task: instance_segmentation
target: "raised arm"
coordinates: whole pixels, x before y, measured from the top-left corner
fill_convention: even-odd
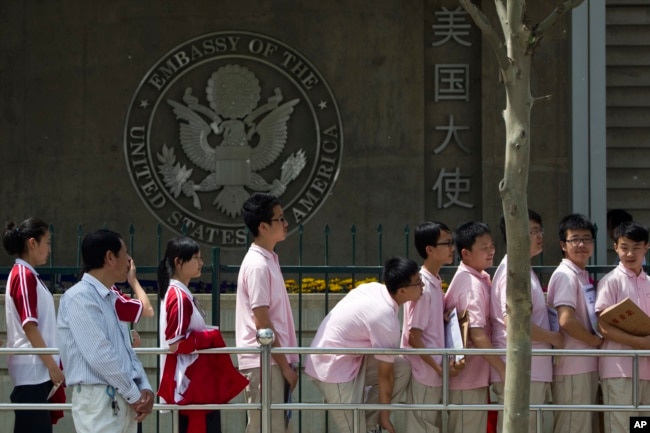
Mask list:
[[[145,290],[141,286],[136,276],[136,266],[133,260],[131,260],[129,270],[127,277],[127,280],[134,293],[135,297],[142,303],[142,317],[153,317],[155,313],[154,309]]]

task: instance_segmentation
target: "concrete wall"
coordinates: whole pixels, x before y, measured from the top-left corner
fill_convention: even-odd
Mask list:
[[[413,226],[426,219],[444,220],[454,228],[460,221],[445,209],[438,209],[426,169],[432,146],[427,134],[433,128],[423,111],[431,96],[427,91],[424,61],[430,29],[423,24],[441,7],[457,8],[456,0],[402,0],[314,2],[305,0],[216,2],[203,0],[189,2],[120,0],[107,2],[21,0],[2,3],[0,33],[0,105],[4,108],[0,121],[1,218],[20,220],[31,215],[40,216],[56,226],[54,255],[57,265],[75,264],[77,223],[88,229],[106,225],[125,234],[134,222],[138,237],[133,253],[139,264],[155,263],[158,251],[155,234],[157,219],[146,209],[128,178],[123,149],[124,118],[130,101],[142,77],[167,51],[196,36],[225,29],[257,32],[279,39],[304,54],[326,79],[337,99],[344,129],[344,148],[338,182],[319,211],[306,225],[303,264],[322,264],[325,244],[322,233],[326,223],[331,226],[332,264],[375,264],[388,256],[404,253],[404,226]],[[531,165],[530,205],[542,213],[551,234],[558,219],[569,210],[568,157],[568,68],[567,19],[562,19],[537,50],[533,83],[535,95],[553,94],[552,100],[536,105],[533,114],[533,148]],[[481,112],[481,160],[474,184],[482,190],[482,200],[466,218],[481,219],[495,227],[501,210],[497,189],[503,166],[503,123],[499,113],[505,103],[491,49],[483,42],[479,94],[475,95],[472,107]],[[296,235],[277,247],[284,264],[298,263]],[[530,21],[538,21],[554,4],[551,0],[528,5]],[[557,263],[559,256],[553,236],[548,236],[546,264]],[[224,252],[223,263],[239,263],[245,251],[241,249]],[[378,223],[384,225],[383,257],[377,258]],[[350,251],[350,225],[357,226],[355,258]],[[493,5],[483,2],[488,15],[493,16]],[[8,256],[1,254],[0,264],[10,264]],[[163,239],[175,234],[163,227]]]

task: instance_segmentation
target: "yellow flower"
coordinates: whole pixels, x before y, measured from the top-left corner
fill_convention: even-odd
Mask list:
[[[378,281],[376,277],[368,277],[360,279],[353,279],[352,277],[344,278],[334,277],[329,279],[327,282],[323,279],[318,279],[311,277],[305,277],[300,281],[291,278],[284,281],[288,292],[293,293],[298,293],[299,291],[303,293],[324,293],[326,290],[333,293],[338,293],[350,291],[361,284]]]

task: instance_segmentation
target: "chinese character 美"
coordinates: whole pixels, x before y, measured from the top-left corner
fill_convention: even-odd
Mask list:
[[[454,122],[454,115],[449,115],[449,122],[447,126],[436,126],[435,129],[439,131],[448,131],[444,140],[439,146],[434,149],[434,154],[438,154],[444,150],[449,144],[452,139],[452,137],[460,149],[469,154],[470,152],[464,145],[459,136],[458,131],[470,130],[468,126],[456,126]]]
[[[627,315],[629,317],[634,315],[634,312],[631,310],[626,310],[626,312],[625,312]]]
[[[438,208],[448,208],[453,205],[455,205],[466,208],[474,208],[473,204],[464,202],[459,199],[459,194],[469,192],[471,186],[469,177],[461,177],[460,168],[456,167],[453,171],[447,171],[446,169],[442,169],[432,189],[437,192]],[[443,192],[448,200],[444,204],[442,196]]]
[[[458,44],[467,47],[471,46],[471,43],[461,38],[463,36],[468,36],[469,34],[470,24],[466,24],[467,13],[459,6],[454,10],[449,10],[443,6],[441,11],[437,11],[435,12],[438,22],[443,24],[433,24],[432,26],[435,36],[442,36],[443,38],[432,43],[432,46],[441,46],[453,38]]]
[[[458,100],[469,101],[469,64],[435,64],[435,101],[444,100]]]

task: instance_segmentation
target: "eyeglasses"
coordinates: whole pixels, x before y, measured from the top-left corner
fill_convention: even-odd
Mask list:
[[[437,246],[445,246],[449,248],[454,246],[454,241],[452,240],[447,240],[449,241],[435,243],[434,245]]]
[[[411,284],[403,286],[401,286],[405,288],[410,287],[420,287],[424,286],[424,283],[421,278],[419,278],[417,283],[413,284]]]
[[[270,222],[280,222],[284,223],[286,220],[284,216],[277,218],[272,218],[271,217]]]
[[[544,229],[540,227],[541,228],[534,228],[529,231],[529,234],[532,236],[543,235],[544,233]]]
[[[565,240],[565,242],[570,244],[575,247],[581,244],[588,245],[592,244],[594,240],[593,238],[571,238],[573,239],[569,239]]]

